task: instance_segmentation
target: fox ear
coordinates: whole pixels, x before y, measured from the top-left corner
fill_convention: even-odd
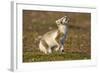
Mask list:
[[[69,18],[66,16],[64,20],[63,19],[64,23],[68,23],[69,22]]]
[[[69,22],[69,18],[67,18],[67,24]]]

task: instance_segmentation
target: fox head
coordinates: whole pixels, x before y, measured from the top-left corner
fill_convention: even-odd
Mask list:
[[[66,25],[68,23],[69,19],[67,16],[65,16],[61,18],[57,20],[56,19],[56,23],[59,27],[59,25]]]

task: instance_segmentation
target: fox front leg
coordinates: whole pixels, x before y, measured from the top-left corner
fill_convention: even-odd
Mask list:
[[[64,45],[61,45],[60,51],[63,52],[64,52]]]
[[[64,52],[64,44],[66,39],[66,35],[64,35],[60,40],[60,51],[63,52]]]

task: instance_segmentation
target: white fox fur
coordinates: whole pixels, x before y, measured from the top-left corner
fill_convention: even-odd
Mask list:
[[[58,29],[52,30],[44,34],[40,40],[39,45],[39,50],[44,53],[47,54],[48,53],[52,53],[52,49],[56,51],[61,51],[61,53],[64,49],[64,43],[66,38],[67,32],[67,26],[68,20],[67,16],[65,16],[57,20],[56,21],[56,22]],[[57,37],[60,35],[60,38]],[[57,42],[57,40],[58,40],[58,41]]]

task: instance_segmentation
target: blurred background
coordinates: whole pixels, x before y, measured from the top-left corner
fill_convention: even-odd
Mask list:
[[[90,59],[91,57],[91,14],[89,13],[85,13],[69,12],[56,12],[52,11],[54,12],[48,11],[37,11],[27,10],[23,10],[23,62],[44,61],[54,61],[59,60],[57,61],[62,60],[77,60]],[[54,29],[58,29],[57,28],[55,21],[60,18],[64,16],[68,16],[69,20],[70,18],[68,25],[68,35],[66,39],[65,46],[64,44],[65,53],[63,54],[55,53],[48,55],[43,54],[43,53],[38,50],[38,43],[39,45],[38,37],[41,36],[47,32]]]

